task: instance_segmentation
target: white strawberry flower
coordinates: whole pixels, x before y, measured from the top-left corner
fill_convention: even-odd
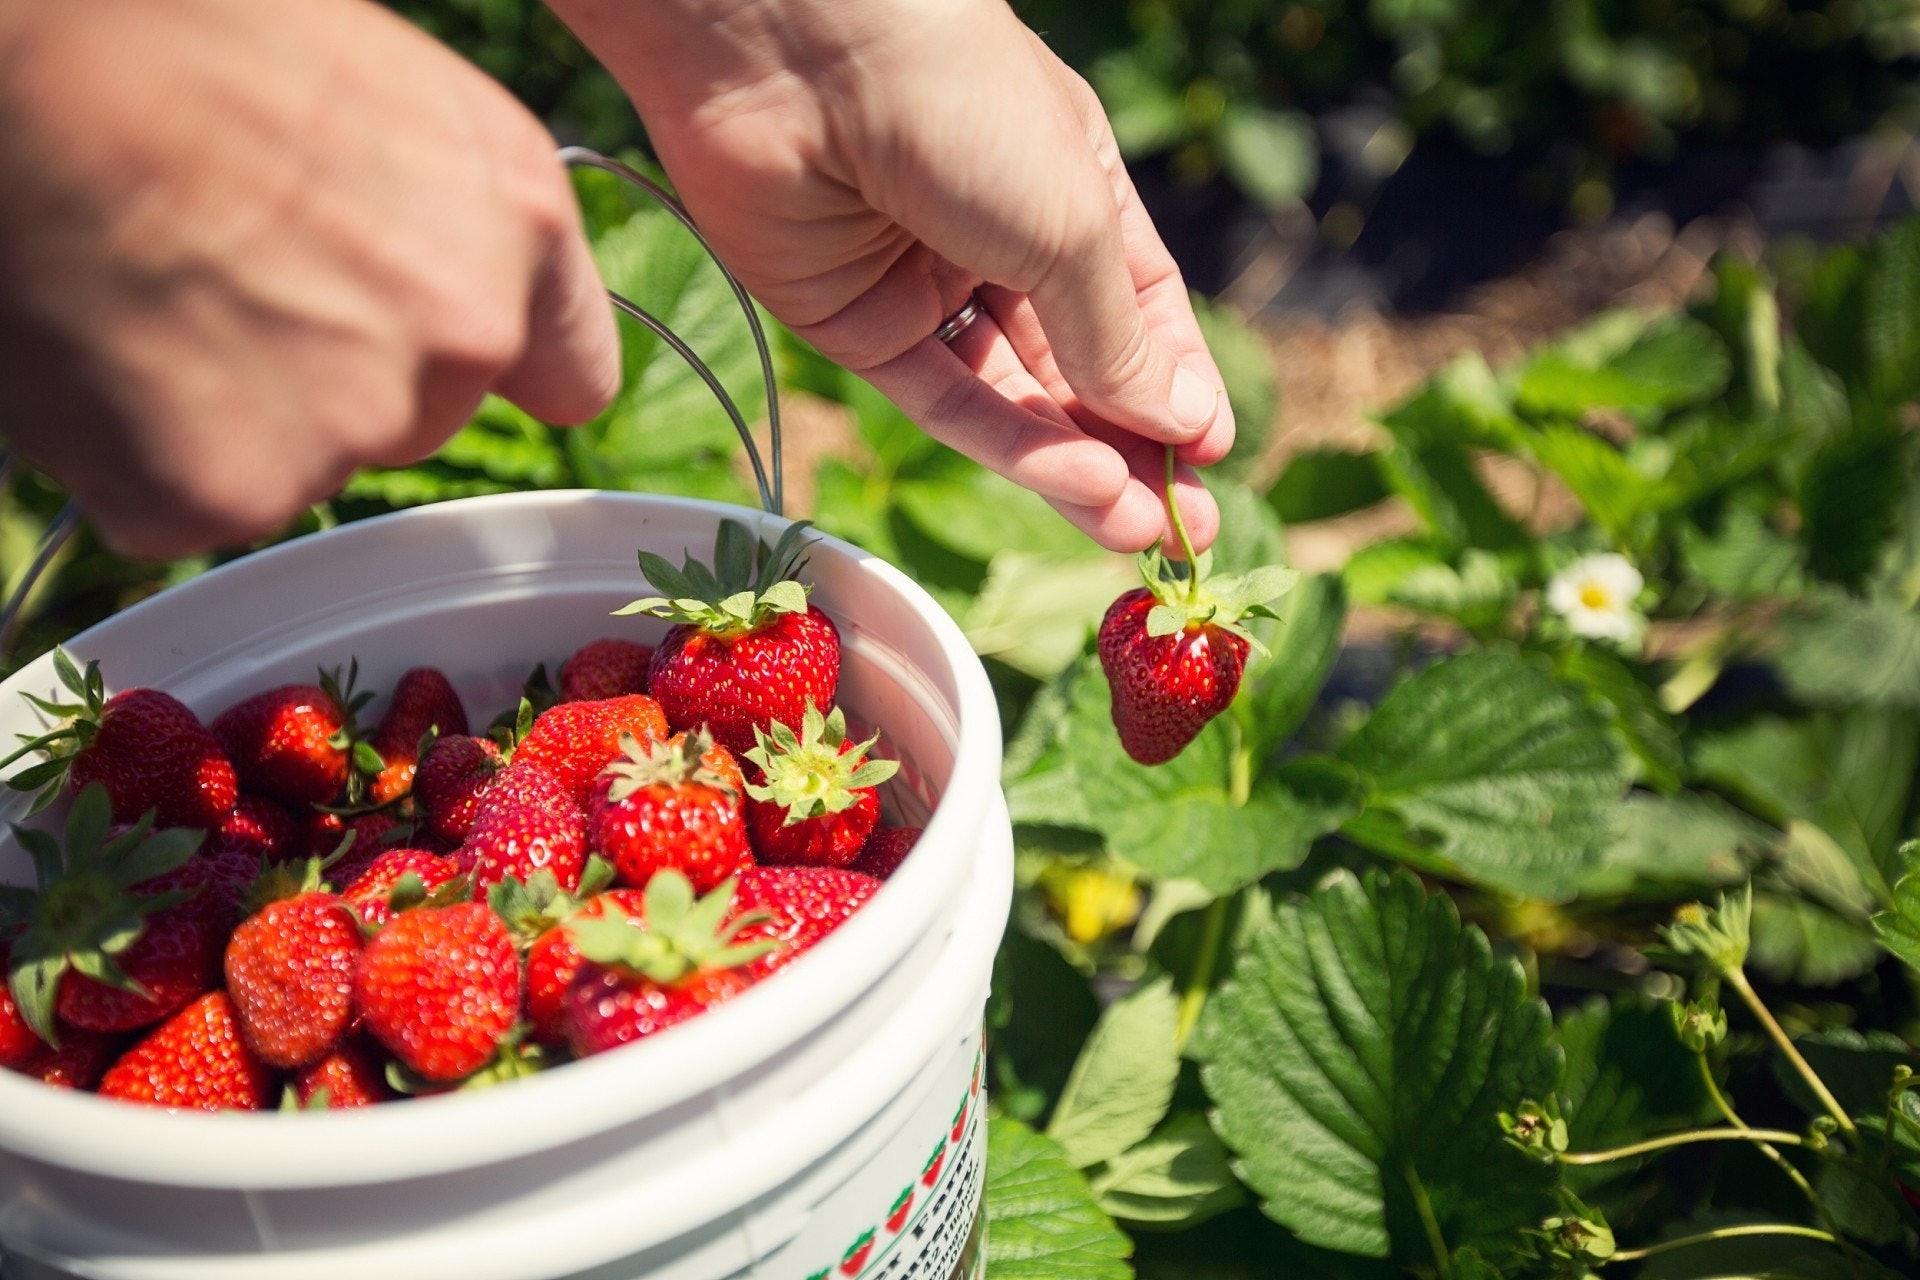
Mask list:
[[[1561,616],[1574,634],[1587,638],[1625,644],[1637,643],[1647,623],[1635,604],[1644,584],[1643,576],[1625,557],[1611,552],[1584,556],[1562,569],[1548,584],[1545,595],[1549,609]]]

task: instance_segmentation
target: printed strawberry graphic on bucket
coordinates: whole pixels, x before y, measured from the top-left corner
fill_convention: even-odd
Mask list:
[[[962,1140],[969,1112],[970,1099],[963,1099],[959,1109],[956,1113],[950,1133],[950,1141],[956,1143]]]
[[[930,1188],[934,1186],[943,1167],[947,1146],[945,1139],[935,1144],[931,1155],[923,1168],[920,1180],[923,1186]]]
[[[885,1224],[886,1230],[892,1234],[898,1234],[906,1225],[915,1200],[913,1187],[910,1183],[899,1194],[892,1206]]]
[[[844,1276],[850,1277],[857,1276],[865,1266],[872,1252],[875,1238],[875,1230],[867,1229],[847,1251],[839,1265],[839,1271]]]

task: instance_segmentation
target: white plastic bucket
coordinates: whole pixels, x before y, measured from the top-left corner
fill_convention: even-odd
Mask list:
[[[987,677],[951,619],[901,572],[845,543],[821,537],[807,572],[843,637],[842,702],[904,760],[893,817],[927,825],[916,851],[868,907],[806,956],[742,996],[656,1039],[491,1090],[334,1113],[178,1115],[55,1090],[0,1071],[0,1244],[15,1272],[138,1280],[337,1280],[341,1276],[479,1280],[762,1277],[781,1280],[965,1277],[980,1266],[978,1210],[984,1166],[980,1064],[982,1006],[1012,887],[1011,829],[999,788],[1000,732]],[[634,550],[707,553],[720,518],[766,519],[717,503],[567,490],[480,498],[408,511],[311,536],[240,561],[161,594],[76,638],[69,651],[101,662],[112,687],[160,685],[208,716],[242,695],[357,656],[372,688],[423,661],[442,667],[477,714],[510,704],[530,664],[622,627],[607,612],[643,591]],[[0,685],[0,737],[35,725],[19,694],[54,690],[51,662],[42,658]],[[0,841],[0,880],[27,879],[24,852]]]

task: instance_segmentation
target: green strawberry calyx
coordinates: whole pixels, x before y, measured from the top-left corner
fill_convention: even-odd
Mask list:
[[[704,758],[714,747],[710,733],[701,728],[665,741],[641,741],[629,733],[620,735],[622,754],[602,772],[610,780],[608,799],[615,803],[623,802],[644,788],[656,785],[670,786],[697,785],[732,795],[736,789],[732,781],[707,765]]]
[[[786,826],[812,817],[844,811],[858,802],[860,794],[892,778],[900,767],[898,761],[868,757],[879,735],[848,748],[844,713],[837,707],[824,717],[810,699],[798,733],[791,726],[775,721],[769,730],[755,729],[756,744],[744,757],[758,767],[765,781],[746,785],[748,793],[755,800],[776,804],[786,810]]]
[[[571,891],[564,889],[552,871],[545,868],[534,871],[525,881],[506,875],[487,889],[487,904],[506,924],[515,941],[523,950],[549,931],[572,918],[588,901],[612,885],[616,874],[612,864],[597,854],[588,858],[578,887]]]
[[[92,744],[101,723],[106,696],[99,662],[90,660],[82,670],[62,648],[55,647],[52,658],[56,676],[70,700],[58,701],[29,694],[23,695],[28,703],[54,723],[41,734],[21,734],[21,746],[0,760],[0,769],[36,751],[45,758],[7,778],[9,788],[34,796],[28,814],[41,812],[59,795],[67,782],[73,758]]]
[[[338,668],[319,670],[319,685],[336,706],[342,721],[341,727],[326,740],[329,746],[346,754],[349,763],[347,787],[347,810],[361,812],[368,780],[377,777],[386,766],[386,761],[367,739],[358,721],[358,715],[375,696],[374,691],[357,689],[359,673],[358,661],[356,656],[349,661],[344,677]]]
[[[1145,620],[1147,634],[1156,638],[1213,626],[1238,636],[1265,654],[1265,646],[1246,628],[1247,619],[1279,617],[1271,603],[1288,593],[1299,580],[1297,571],[1274,565],[1261,566],[1239,575],[1211,576],[1211,551],[1184,561],[1169,558],[1157,547],[1138,557],[1143,578],[1155,601]]]
[[[705,896],[696,896],[689,880],[677,870],[656,872],[645,888],[642,922],[623,915],[576,921],[568,926],[583,957],[593,963],[668,987],[697,972],[734,968],[764,956],[778,947],[776,939],[738,940],[743,930],[771,918],[765,911],[753,911],[731,917],[736,883],[730,879]]]
[[[20,928],[11,948],[7,985],[24,1020],[44,1042],[59,1047],[53,1010],[60,981],[70,971],[134,994],[147,995],[145,988],[123,971],[116,958],[140,938],[147,916],[193,897],[192,888],[145,894],[133,892],[135,886],[180,868],[198,848],[206,833],[183,828],[154,831],[152,810],[123,832],[109,838],[112,808],[104,787],[96,782],[83,789],[73,804],[60,840],[45,831],[13,826],[14,837],[32,858],[36,887],[0,886],[0,934],[10,927]]]
[[[640,598],[615,611],[615,616],[646,614],[697,627],[716,636],[738,636],[758,629],[780,615],[807,611],[809,587],[795,578],[804,564],[809,526],[804,520],[790,524],[771,548],[738,522],[724,519],[719,527],[711,566],[687,556],[678,570],[662,556],[643,550],[638,553],[639,565],[653,588],[664,594]]]

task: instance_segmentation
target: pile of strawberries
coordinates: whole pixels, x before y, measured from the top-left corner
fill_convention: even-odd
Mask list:
[[[640,556],[657,595],[626,608],[673,622],[657,650],[616,637],[588,643],[486,735],[475,735],[451,682],[431,666],[406,671],[370,732],[358,723],[372,696],[355,688],[357,672],[258,692],[205,724],[169,693],[141,687],[107,696],[100,671],[55,654],[70,701],[33,700],[52,725],[13,756],[38,756],[9,781],[44,804],[72,796],[62,835],[15,827],[36,871],[33,888],[0,886],[0,1066],[54,1084],[162,1107],[210,1110],[355,1106],[509,1079],[646,1037],[731,997],[790,962],[860,908],[908,853],[919,831],[881,826],[877,789],[898,767],[850,736],[838,707],[839,634],[798,579],[806,535],[796,524],[771,549],[727,522],[710,565]]]

